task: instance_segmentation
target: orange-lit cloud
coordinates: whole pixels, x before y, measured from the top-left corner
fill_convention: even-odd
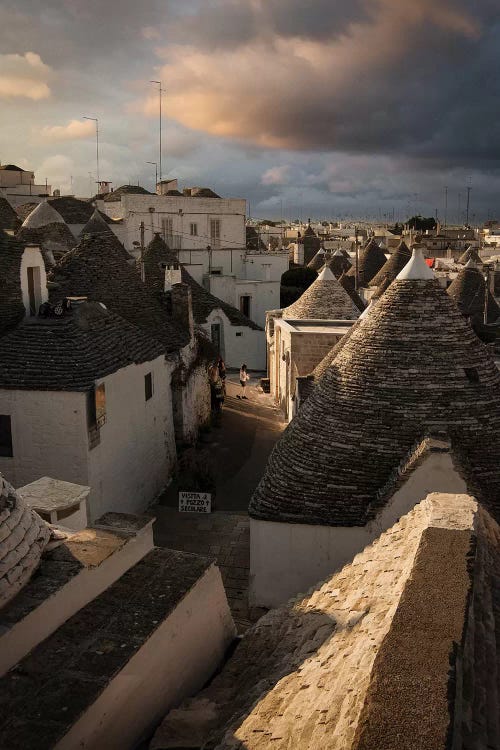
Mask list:
[[[51,76],[51,68],[44,63],[39,55],[33,52],[27,52],[23,55],[19,54],[6,54],[0,55],[0,98],[27,98],[36,101],[50,97],[49,81]]]
[[[76,140],[85,139],[95,136],[95,125],[92,121],[86,120],[72,120],[66,125],[62,125],[46,126],[41,129],[42,136],[51,140],[56,141]]]
[[[349,147],[348,119],[354,120],[357,106],[360,116],[364,101],[375,100],[378,88],[383,96],[386,88],[386,107],[391,105],[390,79],[399,78],[399,84],[406,73],[413,79],[420,65],[425,76],[427,35],[432,45],[437,37],[443,37],[443,55],[448,39],[476,40],[480,32],[479,23],[461,7],[460,0],[443,0],[439,4],[431,0],[367,0],[364,4],[364,13],[347,24],[342,33],[331,33],[329,37],[309,35],[283,36],[278,29],[260,28],[255,37],[238,44],[217,46],[215,50],[192,44],[171,45],[164,53],[169,59],[158,74],[167,84],[166,108],[168,115],[186,126],[218,136],[247,140],[264,147],[281,148]],[[389,114],[382,111],[372,125],[372,131],[390,132]],[[153,95],[143,102],[143,112],[152,116],[158,112],[157,98]],[[254,0],[252,6],[257,17],[265,13],[266,3]],[[342,112],[349,113],[349,118],[343,118]]]

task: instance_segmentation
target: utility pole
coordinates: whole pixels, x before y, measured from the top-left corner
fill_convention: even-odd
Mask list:
[[[357,292],[359,283],[359,261],[358,240],[358,229],[355,225],[355,289]]]
[[[145,247],[145,226],[144,221],[141,221],[140,226],[140,256],[141,278],[144,282],[144,269],[143,258]]]
[[[488,266],[485,266],[484,269],[485,273],[484,277],[485,283],[484,309],[483,315],[483,319],[485,326],[488,322],[488,308],[489,286],[489,274],[490,270]]]
[[[449,187],[445,186],[445,199],[444,218],[444,225],[446,228],[447,224],[447,219],[448,199],[448,188]]]
[[[470,198],[471,186],[467,186],[467,196],[466,215],[466,225],[468,228],[469,224],[469,214]]]
[[[164,90],[162,87],[162,82],[153,80],[149,82],[159,85],[159,93],[159,168],[160,182],[162,179],[162,95]]]

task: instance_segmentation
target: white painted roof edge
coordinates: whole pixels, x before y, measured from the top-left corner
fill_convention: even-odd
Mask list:
[[[397,275],[396,280],[424,280],[435,279],[434,271],[427,265],[423,256],[421,248],[415,247],[414,246],[411,258],[398,275]]]

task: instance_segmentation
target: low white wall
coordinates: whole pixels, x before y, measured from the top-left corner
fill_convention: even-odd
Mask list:
[[[395,523],[431,492],[467,493],[467,485],[454,467],[450,455],[446,453],[430,453],[420,466],[415,469],[374,521],[363,527],[342,527],[272,522],[250,519],[250,576],[249,601],[251,606],[274,607],[281,606],[290,598],[306,591],[351,561],[353,557]]]
[[[69,580],[67,584],[42,601],[40,605],[0,637],[0,677],[28,653],[83,607],[98,596],[145,556],[153,547],[152,523],[139,532],[135,537],[129,539],[126,544],[107,558],[97,567],[82,568],[81,572]]]
[[[123,670],[117,674],[101,695],[72,728],[55,746],[55,750],[103,750],[131,750],[148,731],[152,731],[170,709],[198,691],[213,674],[221,662],[227,648],[236,634],[235,628],[228,605],[219,569],[212,565],[150,638],[131,659]]]

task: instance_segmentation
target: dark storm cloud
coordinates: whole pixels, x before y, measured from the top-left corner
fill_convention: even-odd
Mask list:
[[[491,0],[477,3],[472,13],[470,3],[460,0],[446,0],[438,4],[428,0],[369,0],[348,3],[289,0],[256,1],[245,4],[222,0],[204,5],[200,15],[179,22],[178,47],[166,51],[168,59],[164,75],[172,81],[173,113],[182,123],[216,134],[249,141],[265,146],[313,150],[338,149],[354,152],[407,153],[453,159],[500,158],[499,120],[500,108],[499,49],[500,25]],[[203,48],[209,39],[211,50]]]

